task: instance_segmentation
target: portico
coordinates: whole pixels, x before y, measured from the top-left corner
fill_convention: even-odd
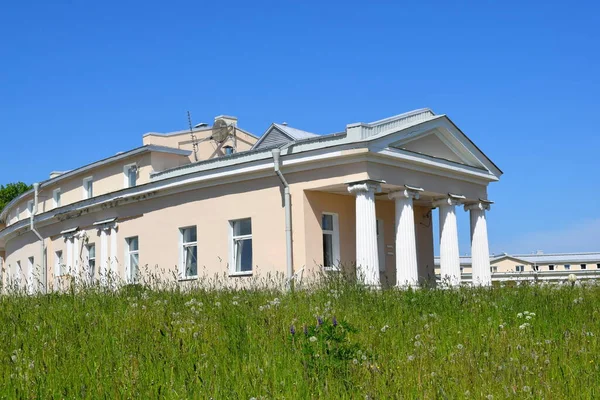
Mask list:
[[[470,211],[471,229],[471,251],[473,259],[473,284],[487,286],[491,284],[487,227],[485,211],[490,209],[490,202],[486,200],[469,200],[459,195],[449,194],[444,198],[423,199],[419,204],[439,209],[439,242],[441,269],[441,278],[444,285],[457,286],[461,281],[460,258],[456,207],[463,204],[466,211]],[[414,201],[419,199],[424,189],[407,185],[399,190],[388,190],[387,198],[394,201],[394,244],[393,251],[395,258],[395,286],[400,288],[417,287],[427,281],[419,272],[414,206]],[[378,248],[376,207],[375,194],[382,191],[380,182],[367,181],[348,184],[348,191],[356,196],[356,259],[357,279],[370,286],[380,286],[379,271],[380,261]]]

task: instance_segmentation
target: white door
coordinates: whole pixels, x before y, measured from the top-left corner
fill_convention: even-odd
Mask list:
[[[376,222],[377,239],[378,247],[379,269],[380,272],[386,272],[386,255],[385,250],[384,227],[384,221],[380,219],[377,219]]]

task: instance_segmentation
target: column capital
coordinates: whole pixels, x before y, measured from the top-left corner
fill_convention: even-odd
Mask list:
[[[464,205],[464,209],[465,211],[478,210],[484,211],[486,210],[490,210],[491,206],[494,202],[487,200],[479,199],[479,201],[473,202],[468,203]]]
[[[420,195],[420,194],[423,190],[422,188],[405,185],[405,189],[400,190],[388,193],[388,198],[390,199],[403,198],[419,199]]]
[[[434,207],[447,206],[453,206],[461,204],[465,199],[465,196],[448,193],[448,197],[440,199],[434,201],[433,204]]]
[[[354,194],[369,192],[377,193],[381,192],[381,183],[386,183],[382,181],[368,180],[364,181],[347,183],[348,187],[348,192]]]

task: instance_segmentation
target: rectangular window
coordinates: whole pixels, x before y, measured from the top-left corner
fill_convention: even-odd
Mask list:
[[[27,285],[28,291],[31,295],[33,293],[34,283],[34,257],[30,257],[28,258],[27,281]]]
[[[323,213],[321,222],[322,228],[323,252],[323,267],[327,270],[338,270],[340,260],[339,237],[339,221],[338,214],[332,213]]]
[[[379,272],[386,272],[386,258],[385,249],[384,220],[380,219],[376,219],[376,230],[378,250]]]
[[[20,287],[21,285],[21,280],[23,275],[22,270],[21,263],[20,261],[16,261],[15,274],[14,276],[16,281],[17,286]]]
[[[251,273],[252,271],[253,260],[252,247],[252,233],[251,218],[230,221],[232,238],[231,251],[231,273],[236,274]]]
[[[31,216],[33,213],[33,200],[29,200],[31,201],[28,201],[27,206],[28,217],[32,217]]]
[[[136,164],[129,164],[124,167],[125,182],[125,186],[126,188],[135,187],[137,183],[138,169],[138,168]]]
[[[88,257],[88,275],[91,283],[94,279],[95,278],[96,258],[96,249],[95,244],[89,244],[86,246]]]
[[[126,238],[126,258],[125,256],[126,264],[127,278],[129,283],[137,283],[139,276],[139,241],[137,236],[135,237]]]
[[[565,270],[570,270],[570,264],[565,264],[564,267]]]
[[[61,205],[61,190],[59,189],[55,189],[53,192],[53,200],[54,208],[60,207]]]
[[[600,269],[600,262],[599,264],[595,264],[597,265],[597,269]]]
[[[88,177],[84,179],[83,180],[83,197],[84,199],[88,199],[93,197],[93,177]]]
[[[524,272],[524,265],[517,265],[516,268],[516,272]]]
[[[586,270],[587,266],[586,264],[582,264],[580,265],[581,269],[582,270]]]
[[[56,251],[55,254],[55,267],[54,265],[55,271],[55,276],[62,276],[64,272],[63,269],[64,269],[63,252],[61,251]]]
[[[190,278],[196,278],[198,273],[197,266],[197,227],[192,227],[180,228],[181,252],[180,256],[181,262],[181,270],[180,272],[183,279]]]
[[[553,265],[549,265],[549,271],[554,271],[555,266]]]
[[[494,273],[496,273],[498,271],[498,267],[496,266],[492,266],[491,268],[491,272]]]

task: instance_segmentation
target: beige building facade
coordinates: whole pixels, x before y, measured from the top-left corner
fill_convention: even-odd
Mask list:
[[[253,279],[310,280],[321,274],[335,274],[344,268],[365,284],[375,286],[409,286],[436,282],[431,209],[440,208],[441,273],[454,285],[461,280],[456,213],[461,206],[471,213],[471,233],[475,283],[491,283],[486,215],[491,203],[487,196],[487,184],[498,181],[502,173],[446,115],[437,115],[427,108],[368,123],[348,124],[343,132],[321,136],[280,124],[272,124],[260,139],[238,127],[235,117],[219,116],[214,125],[166,134],[150,133],[143,137],[143,146],[69,171],[56,174],[13,201],[0,214],[0,219],[5,226],[0,232],[0,257],[3,287],[21,287],[33,292],[63,289],[74,281],[105,284],[114,278],[122,283],[146,282],[149,278],[174,282],[193,282],[217,277],[235,286]]]

